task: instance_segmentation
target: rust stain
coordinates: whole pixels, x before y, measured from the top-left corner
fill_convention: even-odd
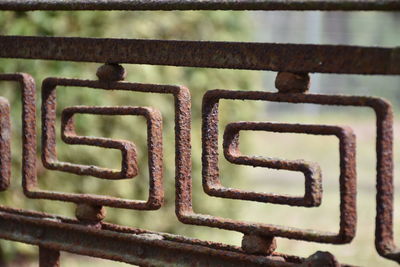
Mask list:
[[[8,188],[10,184],[11,170],[11,134],[10,111],[10,104],[6,98],[0,97],[0,156],[0,191],[4,191]],[[0,78],[1,81],[1,75]]]
[[[81,62],[145,64],[156,65],[216,68],[234,69],[265,70],[299,73],[325,73],[400,75],[399,50],[395,47],[389,48],[334,45],[296,44],[262,43],[226,42],[196,41],[159,40],[123,39],[95,38],[53,37],[6,36],[0,36],[0,58],[18,58],[75,61]]]
[[[340,208],[341,212],[339,233],[320,232],[312,230],[303,230],[292,227],[283,227],[274,225],[239,221],[207,215],[197,214],[192,210],[181,210],[180,219],[185,223],[215,227],[228,230],[238,231],[247,234],[255,234],[263,236],[277,236],[308,241],[339,244],[348,243],[354,238],[356,226],[356,186],[355,153],[355,138],[351,130],[347,127],[290,125],[281,125],[250,123],[238,123],[240,127],[260,130],[268,127],[281,132],[285,131],[318,134],[333,134],[339,137],[341,158],[340,164],[341,170],[340,180],[341,198]],[[221,187],[218,179],[219,175],[217,160],[218,156],[218,104],[220,99],[243,100],[254,100],[297,103],[310,103],[330,105],[353,105],[366,106],[365,100],[380,103],[380,99],[370,98],[304,94],[274,93],[251,91],[209,90],[203,98],[203,113],[202,136],[203,152],[202,156],[203,166],[203,186],[206,193],[213,196],[261,201],[267,201],[271,196]],[[237,150],[235,152],[235,141],[231,141],[228,136],[233,132],[233,139],[237,130],[230,130],[237,125],[233,124],[225,136],[225,153],[228,159],[237,164],[260,165],[274,168],[291,169],[299,168],[300,164],[295,165],[293,162],[261,160],[238,155]],[[291,205],[290,200],[280,197],[280,203]],[[317,188],[313,194],[318,196],[321,192]],[[191,184],[191,179],[186,182]]]
[[[23,188],[27,188],[34,185],[29,183],[36,177],[36,116],[35,83],[33,78],[29,74],[21,73],[16,73],[12,74],[0,74],[0,81],[14,81],[19,83],[22,93],[22,142],[22,178]],[[2,105],[5,116],[1,116],[1,132],[2,140],[1,149],[3,149],[1,155],[2,173],[1,171],[2,178],[2,189],[5,190],[9,184],[9,178],[11,167],[11,154],[9,141],[5,137],[8,133],[10,139],[10,123],[6,121],[9,120],[9,112],[6,114],[5,102],[3,98]],[[8,165],[3,165],[3,163]]]
[[[67,143],[93,145],[103,147],[121,149],[123,157],[121,172],[111,171],[92,166],[85,166],[57,161],[55,137],[56,107],[56,86],[64,86],[87,87],[93,89],[116,90],[123,90],[139,92],[166,93],[172,93],[179,91],[179,87],[170,86],[152,85],[119,82],[80,80],[56,78],[48,78],[43,81],[42,108],[42,146],[43,150],[42,157],[43,165],[49,169],[71,172],[77,174],[85,174],[108,179],[121,179],[137,174],[136,147],[130,142],[105,138],[85,137],[76,135],[73,120],[74,114],[78,113],[102,115],[133,115],[144,116],[147,121],[149,168],[150,179],[149,190],[149,197],[147,201],[131,200],[85,194],[68,194],[59,192],[30,190],[29,197],[36,198],[41,198],[90,204],[132,209],[147,210],[159,209],[163,203],[163,174],[162,117],[158,110],[148,107],[101,107],[83,106],[67,107],[62,114],[62,139]]]

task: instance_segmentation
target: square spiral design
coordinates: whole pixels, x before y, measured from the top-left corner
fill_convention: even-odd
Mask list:
[[[42,92],[42,145],[43,149],[42,160],[45,166],[50,169],[70,172],[77,174],[85,174],[110,179],[120,179],[137,174],[136,150],[132,142],[104,138],[79,136],[75,134],[75,128],[73,118],[75,113],[83,113],[103,115],[133,115],[144,116],[147,120],[150,185],[149,183],[149,197],[147,201],[124,199],[101,195],[68,193],[40,190],[36,188],[36,176],[30,182],[35,185],[28,188],[27,195],[32,198],[40,198],[114,207],[131,209],[148,210],[158,209],[162,206],[164,193],[163,189],[162,174],[162,124],[161,115],[157,110],[147,107],[99,107],[81,106],[69,107],[64,110],[62,116],[62,139],[68,144],[81,144],[120,149],[123,156],[121,172],[98,167],[67,163],[57,161],[55,146],[56,97],[56,87],[61,86],[88,87],[92,89],[119,90],[148,93],[172,94],[176,96],[188,89],[176,86],[144,84],[121,82],[108,82],[84,80],[57,78],[48,78],[43,81]],[[177,100],[175,107],[181,109],[181,102]]]
[[[230,188],[223,187],[219,179],[218,160],[218,108],[220,99],[237,100],[250,100],[297,103],[308,103],[330,105],[361,106],[364,98],[322,95],[292,94],[286,94],[252,91],[210,90],[203,96],[203,116],[202,133],[203,153],[202,157],[203,165],[203,187],[208,195],[221,197],[301,206],[302,205],[318,204],[319,196],[312,196],[321,193],[318,183],[318,165],[295,161],[285,161],[278,159],[263,159],[241,155],[238,149],[238,135],[240,130],[264,130],[282,132],[288,132],[337,136],[340,141],[340,175],[339,179],[340,187],[340,227],[338,233],[326,232],[267,224],[246,222],[208,215],[198,214],[193,211],[181,212],[181,220],[187,223],[237,231],[244,233],[268,236],[275,236],[316,242],[342,244],[350,242],[355,235],[356,225],[356,185],[355,152],[355,137],[351,129],[347,127],[319,125],[303,125],[279,124],[259,122],[241,122],[229,124],[224,134],[224,155],[231,163],[280,169],[287,169],[301,171],[306,174],[306,193],[303,199],[290,198],[286,196],[244,191]]]

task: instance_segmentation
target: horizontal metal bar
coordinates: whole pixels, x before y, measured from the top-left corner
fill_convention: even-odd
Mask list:
[[[187,41],[120,39],[43,37],[0,36],[0,58],[16,58],[72,61],[143,64],[234,69],[263,70],[295,72],[308,72],[354,74],[381,74],[396,75],[400,74],[400,48],[388,48],[326,45],[258,43]]]
[[[400,1],[396,0],[289,0],[223,0],[204,0],[200,1],[196,0],[158,0],[153,1],[145,0],[72,0],[68,1],[62,0],[32,0],[28,1],[18,0],[0,0],[0,10],[101,10],[344,10],[348,11],[361,10],[400,10]]]
[[[98,230],[78,224],[62,222],[57,217],[45,219],[37,215],[30,216],[0,211],[0,238],[7,239],[37,245],[49,249],[66,251],[78,254],[91,256],[145,266],[261,266],[280,266],[284,267],[294,266],[295,264],[264,256],[250,255],[237,251],[222,250],[202,245],[189,244],[177,241],[166,240],[162,235],[141,233],[136,234],[126,233],[120,233],[108,230]]]

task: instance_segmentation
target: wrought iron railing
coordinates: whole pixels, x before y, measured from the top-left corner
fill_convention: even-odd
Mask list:
[[[218,170],[218,105],[220,99],[233,99],[342,106],[371,107],[375,113],[377,130],[376,143],[377,172],[376,179],[376,219],[375,246],[381,256],[400,263],[400,250],[395,244],[393,232],[393,116],[391,104],[384,99],[372,97],[308,94],[309,73],[365,74],[370,75],[400,75],[400,49],[396,48],[320,45],[150,40],[0,36],[0,58],[11,58],[94,62],[103,64],[98,71],[98,80],[84,80],[47,77],[42,84],[42,160],[45,168],[106,179],[130,178],[137,174],[136,148],[132,142],[109,139],[79,136],[75,132],[74,117],[76,113],[108,115],[127,115],[144,116],[147,121],[149,166],[149,197],[147,201],[122,199],[105,196],[48,191],[38,188],[36,169],[36,117],[35,81],[28,73],[0,74],[0,81],[13,81],[20,84],[22,93],[23,148],[22,187],[27,198],[56,200],[77,203],[76,220],[48,214],[0,206],[0,238],[36,245],[40,247],[40,266],[59,266],[59,250],[145,266],[295,266],[340,266],[332,254],[318,252],[307,259],[275,252],[275,237],[279,237],[323,243],[344,244],[351,242],[356,233],[356,199],[355,136],[351,128],[328,125],[319,125],[242,122],[230,123],[225,129],[223,145],[225,158],[233,164],[297,171],[305,174],[305,193],[303,198],[226,188],[221,185]],[[192,207],[191,146],[191,104],[190,91],[186,87],[123,82],[124,73],[121,63],[278,71],[276,81],[277,93],[258,91],[210,90],[203,96],[202,141],[203,187],[206,194],[217,197],[308,207],[320,206],[322,196],[320,167],[317,163],[245,156],[240,153],[238,143],[240,131],[262,131],[336,136],[340,142],[340,228],[337,233],[325,232],[234,220],[196,213]],[[115,171],[103,168],[62,162],[57,159],[55,131],[56,113],[56,90],[59,85],[106,90],[118,90],[173,95],[175,104],[175,155],[176,215],[183,224],[199,225],[241,232],[244,236],[241,248],[222,244],[105,223],[103,206],[140,210],[155,210],[163,206],[162,135],[162,122],[160,112],[155,108],[127,106],[116,107],[77,106],[64,109],[62,116],[62,140],[69,144],[81,144],[121,150],[122,156],[121,171]],[[117,1],[111,0],[83,1],[0,1],[0,10],[186,10],[190,9],[277,10],[400,10],[400,0],[367,1],[330,0],[312,1],[251,0],[221,1],[189,1],[185,0],[151,1]],[[0,186],[3,191],[9,187],[11,162],[9,102],[1,97],[0,102]]]

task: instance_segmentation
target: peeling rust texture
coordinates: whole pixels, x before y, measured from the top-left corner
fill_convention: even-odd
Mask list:
[[[163,201],[163,165],[162,154],[163,150],[162,141],[162,120],[161,113],[157,110],[147,107],[135,107],[131,106],[109,107],[76,106],[65,108],[62,113],[62,139],[69,144],[86,144],[109,148],[120,148],[123,153],[123,158],[121,176],[132,171],[137,172],[137,167],[136,150],[134,147],[133,153],[129,155],[129,151],[125,148],[130,146],[130,142],[119,140],[114,140],[106,138],[84,137],[76,135],[73,117],[76,113],[83,114],[106,115],[134,115],[146,117],[147,122],[149,170],[150,179],[149,190],[149,199],[146,203],[145,209],[159,209]],[[64,171],[70,171],[70,166],[75,165],[68,163],[58,163],[54,169]],[[51,113],[51,109],[56,107],[50,107],[46,104],[46,114]],[[47,151],[55,152],[55,147],[49,147]],[[52,146],[56,143],[46,141],[46,144]],[[140,207],[144,204],[138,201],[136,206]],[[92,167],[85,167],[92,171]],[[56,122],[51,120],[50,125]],[[130,163],[134,166],[129,167]]]
[[[318,164],[301,160],[284,160],[272,158],[252,157],[242,155],[239,150],[239,132],[244,130],[249,131],[266,131],[283,133],[298,133],[318,135],[334,135],[338,137],[340,141],[341,160],[345,163],[341,167],[341,177],[347,179],[353,183],[356,181],[356,172],[348,170],[355,170],[355,137],[353,131],[347,127],[320,125],[288,124],[259,122],[237,122],[228,124],[225,129],[224,138],[224,154],[226,159],[231,163],[235,164],[303,172],[305,177],[305,193],[303,197],[295,197],[284,195],[269,194],[245,191],[223,187],[220,180],[218,170],[218,155],[211,152],[218,150],[218,121],[217,119],[218,111],[215,111],[215,102],[209,102],[211,106],[206,106],[203,110],[212,112],[212,115],[205,114],[205,123],[210,123],[203,128],[208,130],[208,135],[205,135],[204,152],[205,168],[203,177],[206,193],[213,196],[228,198],[250,200],[271,203],[284,204],[294,206],[300,206],[313,207],[321,205],[322,195],[322,176]],[[344,199],[348,196],[348,192],[343,192]]]
[[[4,191],[8,188],[10,184],[11,170],[11,134],[10,111],[10,105],[8,100],[0,96],[0,191]]]
[[[30,0],[26,1],[2,0],[0,3],[0,10],[14,10],[18,11],[39,10],[327,10],[325,11],[336,10],[350,11],[359,10],[385,10],[389,11],[396,10],[400,10],[400,3],[396,0],[289,0],[223,0],[204,0],[200,1],[196,0],[158,0],[154,1],[142,0],[74,0],[70,1],[60,0]]]
[[[40,246],[39,247],[39,267],[60,267],[60,252],[57,250],[47,249],[46,247]]]
[[[13,74],[0,74],[0,81],[13,81],[19,83],[21,88],[22,114],[22,178],[23,188],[28,187],[27,182],[36,179],[36,119],[35,84],[34,80],[30,75],[23,73],[15,73]],[[5,116],[2,115],[7,113],[5,99],[1,98],[2,105],[1,124],[1,133],[0,138],[1,160],[1,190],[5,190],[9,186],[11,171],[11,155],[10,144],[11,132],[9,118],[9,113]]]
[[[201,225],[237,231],[247,234],[255,234],[263,236],[275,236],[308,241],[339,244],[348,243],[354,238],[356,227],[356,180],[355,157],[355,138],[350,128],[319,125],[308,127],[304,125],[283,125],[248,123],[240,123],[239,126],[245,129],[262,130],[269,128],[279,132],[285,131],[316,134],[334,134],[340,138],[340,152],[341,156],[340,163],[341,170],[340,181],[341,198],[340,211],[340,229],[338,233],[324,232],[309,230],[303,230],[292,227],[285,227],[268,224],[252,223],[199,214],[189,211],[182,212],[183,221],[190,224]],[[230,198],[254,200],[267,200],[265,195],[259,195],[255,192],[246,192],[222,187],[219,179],[218,160],[218,107],[220,99],[243,100],[257,100],[281,102],[308,103],[339,105],[346,103],[347,98],[342,96],[338,98],[333,96],[259,92],[216,90],[209,90],[203,98],[203,111],[202,136],[203,152],[202,156],[203,172],[203,186],[206,193],[215,196]],[[264,167],[271,167],[279,169],[301,170],[301,164],[295,166],[293,161],[286,162],[282,160],[259,160],[254,158],[242,157],[235,150],[234,143],[233,158],[227,155],[229,160],[235,163],[251,165],[255,163]],[[225,145],[232,143],[225,134]],[[354,102],[358,103],[362,98],[354,97]],[[281,203],[294,205],[292,203],[285,203],[284,199]],[[232,130],[228,128],[228,134]]]
[[[215,42],[193,41],[146,40],[124,39],[72,38],[52,37],[33,37],[11,36],[0,36],[0,57],[7,58],[17,58],[73,61],[142,64],[218,68],[260,70],[269,70],[273,71],[311,73],[374,74],[380,74],[393,75],[400,74],[400,48],[387,48],[325,45],[312,45],[261,43]]]
[[[62,138],[66,143],[75,144],[84,144],[93,145],[110,148],[116,148],[121,149],[123,153],[129,152],[126,148],[126,141],[114,140],[103,138],[76,136],[73,120],[74,114],[78,113],[102,115],[134,115],[143,116],[147,119],[148,142],[149,172],[150,176],[149,189],[149,197],[147,201],[122,199],[105,196],[86,194],[70,194],[58,192],[39,190],[35,192],[35,188],[27,188],[27,196],[33,198],[40,198],[90,204],[95,205],[107,206],[131,209],[148,210],[159,209],[163,203],[163,176],[162,157],[163,153],[162,138],[162,118],[160,112],[154,108],[146,107],[102,107],[77,106],[64,109],[62,116]],[[45,167],[49,169],[70,172],[78,174],[86,174],[93,175],[92,171],[97,169],[94,167],[83,166],[57,161],[55,130],[56,116],[56,87],[60,86],[79,87],[87,87],[92,89],[119,90],[180,95],[183,87],[159,85],[150,85],[133,83],[96,81],[53,78],[48,78],[43,81],[42,90],[42,160]],[[123,161],[122,173],[128,173],[129,166],[125,166]],[[128,161],[132,159],[129,155],[125,155]],[[104,174],[108,175],[111,173],[107,172]]]
[[[46,167],[50,169],[73,173],[79,175],[88,175],[106,179],[121,179],[132,178],[138,174],[138,169],[136,145],[132,142],[121,140],[114,140],[109,138],[105,138],[78,136],[75,131],[74,116],[76,113],[83,114],[119,115],[144,115],[150,117],[153,110],[137,107],[96,107],[78,106],[65,108],[62,112],[61,136],[63,141],[68,144],[77,145],[85,145],[116,149],[121,150],[122,156],[121,171],[116,171],[94,166],[81,165],[58,161],[56,157],[56,151],[55,142],[46,142],[47,147],[44,150],[45,153],[43,155]],[[47,102],[45,108],[47,115],[56,107],[51,105],[55,102]],[[55,124],[55,120],[51,120],[47,129],[52,129]],[[55,135],[49,138],[55,139]],[[157,175],[160,179],[163,176]],[[160,148],[162,149],[162,144]]]
[[[235,231],[264,240],[280,237],[314,242],[340,244],[349,243],[356,234],[356,150],[355,137],[351,128],[342,126],[292,124],[261,122],[232,122],[225,127],[223,145],[225,158],[234,164],[303,172],[305,179],[305,196],[269,194],[224,187],[220,181],[218,165],[218,106],[220,100],[240,100],[366,107],[372,108],[376,115],[377,135],[376,142],[377,164],[376,200],[377,204],[375,240],[376,249],[382,256],[400,263],[400,250],[395,245],[393,233],[393,114],[391,106],[386,100],[370,97],[292,93],[293,87],[304,93],[308,87],[308,73],[400,75],[400,47],[391,48],[321,45],[155,40],[45,37],[0,36],[0,58],[7,58],[96,62],[106,65],[98,71],[99,81],[58,78],[47,78],[42,83],[42,162],[49,169],[113,180],[134,178],[139,171],[136,148],[133,142],[97,137],[81,136],[76,133],[74,119],[76,114],[145,116],[147,123],[147,138],[149,165],[149,196],[147,200],[130,200],[101,195],[77,194],[42,190],[38,187],[36,171],[36,120],[35,83],[28,74],[0,74],[0,81],[15,81],[22,85],[22,134],[23,138],[22,185],[25,194],[28,198],[64,201],[78,204],[78,221],[36,212],[24,211],[0,206],[0,238],[23,242],[40,246],[40,266],[58,266],[60,250],[145,266],[292,266],[300,264],[313,266],[329,261],[335,266],[339,265],[332,255],[318,253],[306,259],[273,252],[274,247],[263,249],[261,253],[273,253],[269,256],[250,255],[249,250],[258,254],[260,250],[247,247],[247,252],[241,248],[210,242],[105,223],[99,220],[105,213],[96,214],[96,228],[84,223],[89,215],[82,206],[103,210],[103,206],[142,210],[160,209],[164,200],[163,177],[162,116],[156,108],[126,106],[116,107],[72,106],[62,110],[61,138],[68,144],[96,146],[120,150],[122,154],[121,171],[57,161],[56,149],[56,87],[73,87],[173,95],[175,111],[175,183],[176,190],[175,213],[179,220],[186,224],[206,226]],[[122,66],[113,74],[108,66],[122,63],[196,67],[279,71],[278,93],[247,91],[210,90],[203,97],[202,154],[202,174],[204,191],[211,196],[296,206],[315,207],[320,205],[322,197],[321,172],[318,164],[301,160],[288,160],[241,155],[239,144],[240,131],[263,131],[320,135],[335,135],[339,140],[340,162],[340,225],[338,233],[314,231],[261,223],[252,223],[195,213],[192,204],[191,119],[191,95],[186,87],[111,81],[121,79],[126,75]],[[98,0],[94,1],[4,1],[0,1],[0,10],[112,9],[131,10],[213,9],[294,10],[400,10],[400,1],[336,0],[322,0],[218,1],[214,0],[198,1],[173,0],[159,1]],[[5,98],[0,97],[0,191],[7,189],[11,180],[10,119],[10,105]],[[293,75],[301,77],[300,85],[286,84]]]
[[[274,253],[272,257],[246,254],[240,248],[212,242],[208,242],[161,233],[153,233],[138,229],[102,223],[102,231],[81,225],[78,221],[36,212],[27,212],[10,208],[0,207],[0,237],[6,239],[37,245],[53,251],[67,251],[73,253],[124,262],[141,266],[244,266],[274,266],[285,267],[296,266],[305,259]],[[274,260],[274,256],[281,256],[285,261]]]
[[[393,112],[390,103],[380,98],[355,96],[331,95],[275,93],[251,91],[209,90],[203,98],[203,170],[207,168],[209,164],[213,164],[214,175],[219,173],[217,167],[212,160],[218,152],[216,149],[218,144],[213,136],[217,136],[218,114],[218,103],[221,99],[236,100],[247,100],[328,105],[366,107],[372,108],[376,114],[377,128],[376,148],[377,158],[377,180],[376,184],[377,192],[376,198],[377,202],[376,225],[376,248],[381,256],[400,262],[399,251],[394,242],[393,231]],[[269,236],[277,236],[295,239],[327,243],[346,243],[350,242],[355,233],[356,221],[356,180],[351,177],[356,177],[354,147],[346,151],[345,144],[351,147],[355,144],[351,134],[348,141],[340,137],[340,152],[341,156],[340,165],[342,172],[340,178],[341,202],[340,232],[336,234],[330,233],[321,233],[309,230],[302,231],[298,229],[289,227],[278,227],[273,225],[245,222],[207,215],[197,214],[192,210],[184,209],[179,210],[180,214],[179,219],[185,223],[214,227],[242,232],[246,234],[255,234]],[[188,189],[191,185],[191,181],[189,178],[184,184]]]

